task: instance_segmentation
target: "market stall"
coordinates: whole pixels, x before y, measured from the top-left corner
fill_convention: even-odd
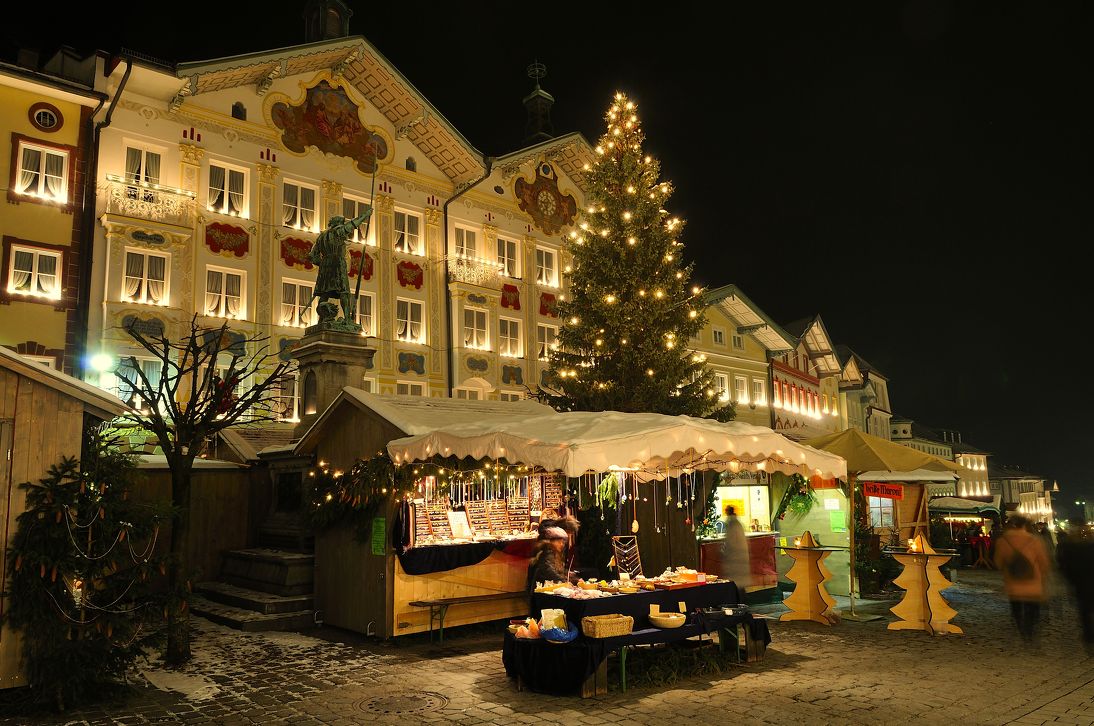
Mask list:
[[[316,537],[316,608],[325,623],[362,633],[388,637],[429,631],[434,610],[410,604],[454,598],[479,598],[447,612],[446,626],[521,615],[527,610],[527,598],[502,596],[525,590],[528,560],[542,508],[551,506],[558,490],[554,478],[525,471],[514,481],[483,465],[464,465],[458,472],[446,467],[384,467],[383,449],[389,441],[468,419],[489,417],[501,424],[523,418],[555,415],[552,409],[532,401],[502,403],[377,395],[347,386],[297,443],[296,454],[312,456],[317,463],[308,480],[325,480],[329,494],[316,505],[321,513],[329,508],[341,515],[333,526],[320,527]]]
[[[621,530],[634,533],[640,545],[665,540],[672,521],[690,523],[690,551],[697,557],[698,547],[694,532],[695,500],[705,501],[704,476],[722,472],[773,472],[835,479],[846,475],[842,459],[793,442],[768,429],[741,423],[724,423],[687,417],[641,414],[575,412],[501,423],[485,419],[473,420],[390,442],[386,449],[396,464],[419,467],[453,459],[484,462],[502,471],[523,467],[550,472],[566,479],[571,498],[610,496],[613,487],[620,511],[626,513]],[[632,645],[661,643],[729,627],[713,620],[730,617],[745,620],[737,584],[687,567],[674,567],[654,576],[625,577],[623,571],[612,581],[538,582],[530,600],[528,625],[512,624],[503,655],[507,671],[527,687],[548,692],[567,692],[580,682],[585,693],[598,691],[596,672],[601,671],[607,652],[617,646],[624,675],[626,649]],[[624,632],[602,637],[586,629],[599,617],[627,623]],[[752,641],[764,644],[770,639],[765,621],[749,622]],[[540,638],[567,644],[556,649],[541,645]],[[724,648],[731,636],[718,638]],[[732,638],[732,652],[737,654],[737,640]]]
[[[960,471],[960,467],[951,462],[855,429],[848,430],[808,440],[806,444],[844,458],[849,474],[849,490],[862,496],[867,508],[866,512],[856,511],[856,494],[848,495],[848,561],[846,570],[841,572],[830,566],[837,577],[842,575],[849,584],[850,608],[845,617],[856,620],[859,616],[855,612],[855,579],[851,575],[855,570],[855,527],[850,524],[863,519],[875,530],[897,531],[897,537],[912,536],[928,527],[926,488],[922,482],[927,472],[941,472],[947,476]]]

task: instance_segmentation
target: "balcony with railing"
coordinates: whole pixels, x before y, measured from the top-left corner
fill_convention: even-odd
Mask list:
[[[195,206],[195,193],[147,182],[129,181],[117,175],[107,175],[106,196],[106,213],[167,224],[188,227],[193,225]]]
[[[449,261],[449,281],[465,283],[483,287],[496,288],[500,286],[502,279],[510,279],[501,274],[502,267],[498,262],[476,258],[452,257]]]

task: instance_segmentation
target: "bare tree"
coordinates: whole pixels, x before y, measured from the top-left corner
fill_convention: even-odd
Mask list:
[[[123,357],[115,375],[129,388],[134,408],[122,421],[152,432],[157,438],[171,472],[173,505],[177,508],[170,536],[170,555],[167,575],[171,596],[168,609],[166,662],[177,666],[191,659],[188,611],[188,567],[184,546],[188,535],[191,476],[194,460],[220,431],[241,424],[253,425],[278,418],[277,394],[285,377],[287,365],[267,350],[268,337],[231,332],[227,322],[218,328],[201,327],[195,314],[186,337],[177,341],[139,329],[134,321],[123,328],[133,341],[162,365],[158,380],[142,367],[135,356]],[[246,389],[237,391],[245,381],[251,383]]]

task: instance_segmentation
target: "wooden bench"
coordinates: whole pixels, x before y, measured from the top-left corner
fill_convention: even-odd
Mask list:
[[[419,600],[408,603],[413,607],[429,608],[430,613],[429,634],[431,643],[433,639],[433,628],[434,620],[439,621],[439,642],[443,644],[443,635],[444,621],[449,607],[453,605],[503,600],[521,597],[527,597],[528,593],[523,591],[503,592],[472,596]]]

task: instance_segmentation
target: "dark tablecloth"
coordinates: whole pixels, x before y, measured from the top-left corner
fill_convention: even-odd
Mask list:
[[[581,636],[570,643],[556,644],[539,639],[518,639],[506,631],[503,645],[502,658],[506,673],[511,678],[520,677],[523,685],[534,692],[557,695],[571,695],[579,691],[582,685],[600,666],[610,652],[622,647],[674,642],[738,625],[750,627],[750,638],[762,638],[767,645],[771,642],[766,619],[755,619],[749,614],[738,616],[705,616],[693,613],[686,624],[677,628],[665,629],[649,627],[636,630],[627,635],[598,639]]]
[[[732,582],[721,582],[673,590],[645,591],[586,600],[576,600],[546,593],[532,593],[530,605],[532,616],[538,619],[545,608],[563,609],[568,620],[580,627],[582,617],[594,615],[615,614],[629,615],[634,618],[633,630],[642,630],[650,627],[648,619],[650,605],[657,604],[663,612],[679,612],[679,602],[685,602],[687,612],[692,612],[698,607],[707,607],[740,603],[738,587]]]
[[[514,556],[529,558],[536,539],[518,539],[509,541],[475,542],[461,544],[417,546],[409,549],[398,556],[402,568],[408,575],[422,575],[430,573],[450,570],[465,566],[475,565],[489,557],[495,549]]]

